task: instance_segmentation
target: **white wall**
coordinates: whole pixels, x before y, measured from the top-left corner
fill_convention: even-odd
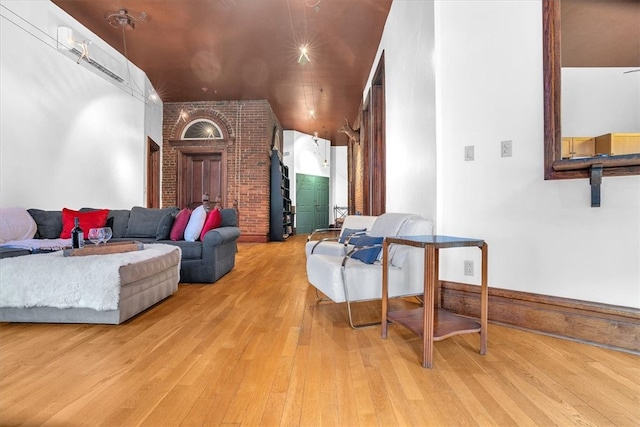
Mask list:
[[[348,207],[348,150],[346,146],[331,146],[331,158],[330,162],[331,172],[330,183],[331,187],[330,200],[330,207],[338,206],[341,207]],[[335,223],[335,213],[332,208],[330,211],[330,223]]]
[[[293,130],[284,130],[283,135],[283,162],[289,169],[292,204],[296,206],[296,174],[301,174],[328,177],[330,189],[329,212],[329,220],[331,224],[334,219],[334,213],[332,207],[336,205],[347,206],[347,154],[346,147],[332,147],[330,141],[319,137],[316,145],[313,136]],[[325,159],[329,162],[329,167],[324,167],[323,163]]]
[[[101,49],[124,64],[125,58],[49,1],[1,1],[0,54],[0,206],[36,207],[45,209],[78,208],[85,206],[127,208],[145,203],[146,165],[146,142],[148,134],[157,142],[162,142],[162,103],[146,105],[145,91],[151,87],[144,73],[130,63],[129,69],[135,93],[110,82],[57,51],[57,26],[69,26],[92,40],[90,49]]]
[[[437,199],[437,233],[482,238],[489,243],[489,285],[495,287],[640,308],[640,176],[606,177],[602,186],[602,208],[590,208],[590,187],[587,179],[544,181],[543,173],[542,7],[540,0],[500,1],[396,1],[392,5],[380,48],[385,50],[386,61],[387,133],[387,210],[416,212],[430,217]],[[463,275],[463,260],[474,260],[479,272],[479,251],[475,249],[452,249],[441,252],[441,279],[466,283],[469,278]],[[433,110],[437,110],[437,196],[433,189],[436,162],[431,134]],[[513,140],[513,158],[500,158],[501,140]],[[464,148],[468,145],[475,145],[475,162],[464,161]],[[434,45],[433,27],[435,27],[436,77],[428,64]],[[437,91],[434,97],[430,88],[435,79]],[[480,283],[477,274],[469,282]]]
[[[432,1],[395,0],[392,5],[378,51],[362,98],[366,99],[375,70],[383,51],[385,58],[386,138],[386,212],[413,212],[422,214],[426,218],[436,219],[436,132],[434,42],[434,14]]]
[[[561,86],[562,136],[596,136],[611,133],[640,133],[640,72],[623,73],[633,68],[573,68],[563,67]]]

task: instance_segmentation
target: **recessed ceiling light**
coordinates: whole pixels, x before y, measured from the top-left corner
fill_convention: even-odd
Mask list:
[[[305,64],[309,62],[311,62],[309,57],[308,55],[309,51],[307,45],[304,45],[299,47],[300,54],[297,62],[300,64]]]

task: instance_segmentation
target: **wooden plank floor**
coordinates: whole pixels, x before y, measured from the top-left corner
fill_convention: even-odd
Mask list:
[[[0,324],[0,425],[104,426],[268,426],[329,425],[333,426],[476,425],[522,426],[535,425],[640,426],[640,356],[605,349],[495,325],[489,327],[488,355],[478,355],[478,335],[457,336],[435,343],[434,369],[420,368],[420,340],[399,325],[391,325],[388,340],[381,340],[379,327],[356,331],[348,327],[344,304],[318,303],[305,275],[304,236],[297,236],[283,243],[240,245],[235,269],[214,285],[181,285],[177,294],[120,326],[85,325]],[[379,302],[356,305],[356,312],[371,316],[379,313]]]

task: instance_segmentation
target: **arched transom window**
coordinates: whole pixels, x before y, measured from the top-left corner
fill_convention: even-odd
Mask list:
[[[196,119],[186,126],[180,139],[187,140],[216,139],[222,139],[223,135],[219,126],[211,120],[203,119]]]

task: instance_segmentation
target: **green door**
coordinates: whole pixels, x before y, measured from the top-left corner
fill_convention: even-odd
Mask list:
[[[325,177],[301,174],[296,174],[296,233],[309,233],[315,229],[328,227],[329,223],[329,178]]]

